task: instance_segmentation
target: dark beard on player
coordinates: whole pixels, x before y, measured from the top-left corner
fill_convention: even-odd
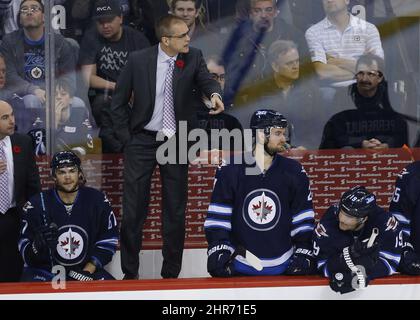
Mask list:
[[[269,148],[267,143],[264,144],[264,149],[266,153],[270,155],[271,157],[275,157],[273,156],[282,150],[279,150],[275,148]]]

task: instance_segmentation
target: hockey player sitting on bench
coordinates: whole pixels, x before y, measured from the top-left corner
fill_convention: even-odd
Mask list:
[[[278,153],[286,149],[286,138],[287,120],[279,113],[273,110],[263,109],[255,112],[252,116],[250,126],[253,130],[254,141],[252,154],[245,154],[249,161],[243,161],[239,165],[233,162],[219,168],[216,174],[216,180],[204,226],[208,243],[208,256],[207,269],[211,276],[218,277],[226,277],[234,275],[251,275],[310,274],[316,271],[311,249],[311,239],[314,227],[314,215],[311,192],[309,188],[309,180],[304,169],[297,161],[284,157]]]
[[[347,191],[343,194],[339,203],[330,207],[322,217],[314,232],[314,254],[318,260],[317,264],[319,272],[330,279],[330,286],[333,290],[342,294],[366,287],[370,280],[394,274],[400,261],[402,248],[404,244],[404,234],[396,218],[377,205],[375,195],[371,193],[363,186],[357,186]]]
[[[85,180],[81,167],[81,160],[71,151],[63,151],[55,154],[51,160],[52,175],[55,183],[55,187],[32,197],[24,207],[23,223],[19,245],[19,249],[23,257],[25,264],[22,281],[52,281],[55,275],[51,269],[55,266],[62,266],[68,280],[88,281],[93,280],[110,280],[114,279],[103,267],[110,262],[116,250],[118,239],[117,223],[109,201],[103,193],[95,189],[84,186]]]

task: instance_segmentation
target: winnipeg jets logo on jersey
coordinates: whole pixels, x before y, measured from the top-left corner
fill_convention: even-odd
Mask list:
[[[263,222],[268,221],[272,220],[273,215],[272,213],[274,204],[270,205],[269,202],[273,202],[269,198],[265,197],[265,193],[263,191],[263,193],[258,201],[258,203],[251,203],[252,207],[252,210],[254,214],[251,218],[255,221],[259,223],[265,223]]]
[[[270,190],[266,189],[259,189],[251,192],[247,195],[244,202],[243,213],[243,218],[250,228],[260,231],[265,231],[270,230],[276,226],[279,220],[281,213],[281,206],[280,201],[278,197],[275,193]]]
[[[86,231],[78,226],[74,225],[69,225],[63,226],[59,229],[59,234],[57,248],[57,252],[56,259],[63,265],[68,266],[75,265],[81,263],[84,259],[86,255],[88,243],[88,237]]]

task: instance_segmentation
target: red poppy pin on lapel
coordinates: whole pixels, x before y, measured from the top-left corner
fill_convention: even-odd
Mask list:
[[[176,60],[176,66],[181,69],[184,68],[185,64],[184,60]]]
[[[16,145],[14,147],[13,145],[12,151],[13,149],[13,153],[17,154],[21,153],[21,147]]]

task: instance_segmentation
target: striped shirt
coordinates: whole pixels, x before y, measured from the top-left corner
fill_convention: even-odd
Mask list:
[[[327,54],[337,58],[344,58],[357,60],[361,55],[370,52],[384,59],[384,54],[378,30],[374,25],[350,14],[350,20],[349,24],[342,34],[334,24],[333,24],[326,18],[311,27],[306,31],[305,35],[311,55],[312,62],[317,62],[327,63]]]

